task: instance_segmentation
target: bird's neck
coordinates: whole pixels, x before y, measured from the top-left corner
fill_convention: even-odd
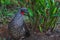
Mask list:
[[[24,12],[22,10],[21,14],[24,15]]]

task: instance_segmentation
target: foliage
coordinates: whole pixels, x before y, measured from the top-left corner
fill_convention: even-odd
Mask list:
[[[17,11],[18,10],[14,9],[14,4],[15,6],[18,5],[18,1],[16,0],[0,0],[0,22],[3,22],[3,24],[7,24],[9,22],[8,18],[9,19],[15,14],[13,13]],[[13,6],[12,7],[12,5],[13,5]]]
[[[0,1],[1,5],[7,5],[14,4],[18,4],[18,1],[16,0],[0,0],[1,2]]]
[[[5,8],[4,10],[3,6],[0,11],[0,22],[4,22],[2,23],[5,24],[9,22],[8,18],[9,19],[15,14],[13,14],[15,10],[12,12],[13,11],[9,11]]]
[[[26,6],[28,9],[30,13],[28,16],[30,20],[32,27],[33,30],[37,30],[35,29],[39,27],[40,32],[47,31],[50,29],[52,32],[55,26],[56,21],[57,22],[59,15],[60,17],[59,13],[60,15],[59,9],[60,11],[58,4],[58,2],[56,2],[53,0],[30,0],[29,4]]]

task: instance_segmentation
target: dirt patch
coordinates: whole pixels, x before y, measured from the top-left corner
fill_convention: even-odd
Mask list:
[[[33,33],[35,34],[31,33],[31,35],[28,39],[27,37],[26,40],[60,40],[60,33],[56,32],[51,32],[51,34],[47,34],[38,32],[39,33]],[[4,37],[5,35],[5,38],[8,34],[7,30],[8,32],[7,27],[5,24],[2,28],[1,26],[3,25],[0,25],[0,36]]]
[[[50,35],[47,35],[43,33],[32,34],[29,38],[25,39],[28,40],[60,40],[60,33],[57,33],[55,32]]]

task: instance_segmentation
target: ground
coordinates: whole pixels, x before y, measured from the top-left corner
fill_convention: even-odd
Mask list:
[[[52,33],[51,35],[47,35],[43,33],[32,34],[28,39],[25,40],[60,40],[60,33],[54,33],[56,32]]]
[[[26,40],[60,40],[60,32],[53,32],[47,33],[49,32],[45,33],[43,33],[37,32],[39,33],[33,32],[35,33],[31,33],[30,37],[26,38]],[[2,36],[6,35],[5,36],[8,34],[6,30],[8,29],[0,28],[0,36],[4,37]],[[0,40],[2,40],[1,37]],[[1,24],[0,26],[1,28]],[[5,40],[5,38],[3,39]],[[5,26],[5,25],[4,24],[4,26]]]

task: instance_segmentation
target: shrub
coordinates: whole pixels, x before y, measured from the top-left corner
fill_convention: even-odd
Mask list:
[[[58,2],[56,2],[53,0],[31,0],[27,6],[30,13],[28,17],[29,17],[32,27],[33,30],[36,30],[37,27],[40,31],[41,32],[48,31],[50,29],[52,32],[54,28],[59,16],[60,16],[60,12],[59,11],[60,9],[58,5]]]

